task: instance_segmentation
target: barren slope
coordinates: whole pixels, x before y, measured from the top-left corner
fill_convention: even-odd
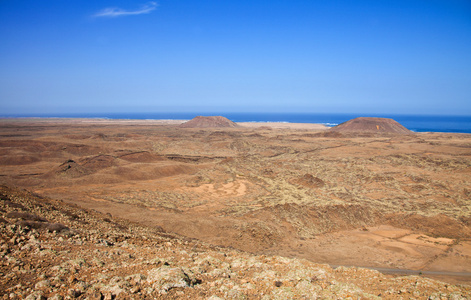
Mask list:
[[[463,299],[471,296],[470,286],[451,285],[418,276],[411,276],[396,278],[372,270],[341,267],[334,269],[326,265],[316,264],[302,259],[292,259],[276,256],[257,256],[227,248],[216,247],[194,240],[163,232],[159,228],[144,227],[111,216],[69,205],[57,200],[40,197],[27,192],[0,186],[0,256],[0,295],[5,299],[226,299],[230,298],[259,299],[317,298],[324,299],[385,297],[389,299],[443,297],[454,299]]]

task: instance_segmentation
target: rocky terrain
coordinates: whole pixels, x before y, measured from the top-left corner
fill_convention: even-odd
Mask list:
[[[203,253],[210,252],[223,262],[232,263],[219,255],[255,260],[268,269],[272,259],[290,262],[272,269],[278,277],[290,274],[290,264],[306,265],[306,269],[320,268],[336,276],[334,281],[352,284],[367,294],[385,297],[386,286],[411,278],[439,284],[421,296],[393,294],[400,298],[420,298],[426,294],[443,293],[450,296],[445,285],[424,277],[442,280],[448,286],[471,283],[471,136],[467,134],[370,132],[366,131],[338,131],[319,126],[296,124],[240,124],[234,128],[181,128],[182,121],[19,119],[0,120],[0,184],[6,186],[2,215],[7,242],[12,242],[12,226],[34,226],[18,233],[23,246],[11,245],[4,256],[23,247],[32,232],[47,245],[57,246],[71,240],[71,247],[59,252],[67,259],[79,248],[79,240],[90,249],[124,249],[120,240],[110,240],[104,236],[113,232],[126,235],[142,249],[142,256],[157,255],[157,240],[173,243],[170,252],[187,251],[201,247]],[[97,218],[89,226],[79,220],[58,216],[63,212],[50,210],[58,215],[23,204],[24,198],[37,203],[43,201]],[[361,272],[365,278],[377,278],[386,284],[373,291],[358,281],[353,281],[352,272]],[[315,263],[372,268],[385,273],[422,275],[419,277],[392,277],[370,270],[342,267],[338,269]],[[34,279],[14,282],[24,295],[34,290]],[[273,283],[269,277],[270,291],[263,292],[265,296],[282,287],[294,291],[294,283]],[[89,229],[97,239],[114,243],[119,248],[111,248],[86,236]],[[246,265],[243,275],[248,278],[260,271]],[[250,298],[263,297],[257,285],[257,296],[246,291],[240,293]],[[197,297],[230,297],[222,292]],[[87,262],[86,269],[107,270]],[[313,291],[322,298],[334,291]],[[61,242],[51,238],[55,231],[60,231]],[[198,286],[191,279],[187,293]],[[9,202],[22,204],[25,208],[10,206]],[[467,287],[461,285],[457,291],[463,294]],[[145,232],[146,240],[133,232]],[[143,276],[149,276],[146,269],[140,265]],[[85,260],[98,254],[83,254]],[[14,269],[6,265],[5,274]],[[15,188],[25,189],[33,193],[21,192]],[[63,290],[72,286],[66,281]],[[99,284],[110,284],[109,278]],[[24,270],[20,264],[15,272]],[[8,297],[16,291],[8,290]],[[21,257],[22,250],[14,254]],[[77,231],[81,234],[64,234]]]
[[[339,267],[335,268],[301,259],[292,259],[278,256],[254,255],[228,248],[217,247],[195,240],[164,232],[160,229],[142,226],[91,210],[69,205],[61,201],[42,197],[28,192],[1,186],[0,191],[0,236],[1,242],[0,257],[0,295],[5,299],[232,299],[462,299],[471,297],[471,286],[448,284],[419,276],[406,276],[396,277],[384,275],[377,271],[352,267]]]

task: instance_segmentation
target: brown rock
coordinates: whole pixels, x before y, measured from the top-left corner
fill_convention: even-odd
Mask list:
[[[68,291],[68,295],[73,298],[77,298],[81,296],[82,292],[74,289],[69,289]]]
[[[102,300],[104,298],[101,292],[97,291],[92,291],[94,292],[90,292],[87,296],[88,299],[91,300]]]

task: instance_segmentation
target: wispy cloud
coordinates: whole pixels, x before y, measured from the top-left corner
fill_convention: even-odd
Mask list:
[[[97,13],[92,16],[96,17],[116,17],[134,15],[148,14],[149,13],[156,9],[158,5],[157,3],[152,1],[144,5],[140,8],[136,10],[127,10],[119,8],[114,7],[106,8]]]

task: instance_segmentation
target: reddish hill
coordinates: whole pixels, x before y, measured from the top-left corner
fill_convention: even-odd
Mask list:
[[[345,132],[368,132],[387,133],[391,133],[408,134],[412,133],[412,132],[394,120],[387,118],[365,117],[360,117],[348,121],[338,125],[330,129],[330,131]]]
[[[222,128],[231,128],[240,127],[236,123],[224,117],[220,116],[208,116],[206,117],[202,116],[198,116],[193,119],[180,125],[179,127],[186,128],[209,128],[213,127]]]

